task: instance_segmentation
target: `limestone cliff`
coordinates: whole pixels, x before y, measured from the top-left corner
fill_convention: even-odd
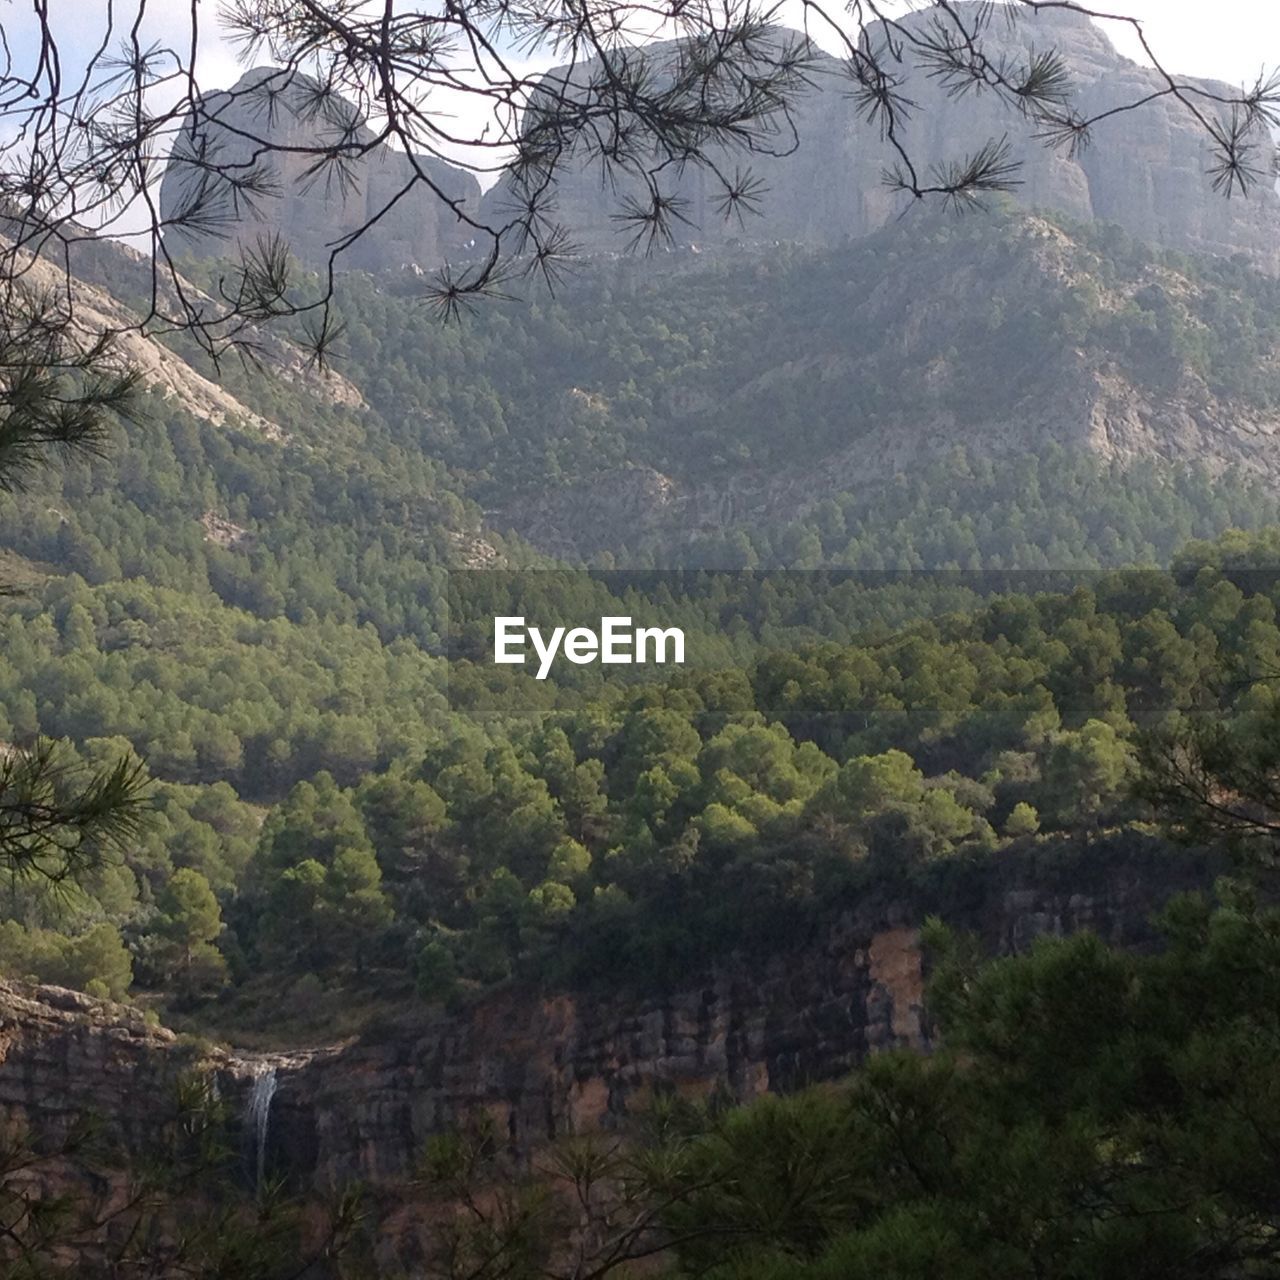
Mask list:
[[[160,187],[160,213],[167,222],[198,204],[201,217],[166,230],[166,242],[173,251],[218,256],[243,245],[252,248],[265,233],[278,232],[295,256],[311,269],[324,270],[333,244],[385,210],[371,230],[342,254],[341,265],[353,269],[435,265],[462,252],[471,235],[453,211],[424,184],[397,200],[418,167],[443,196],[472,212],[479,207],[480,187],[472,176],[434,157],[409,157],[384,145],[373,146],[346,167],[343,177],[311,174],[316,149],[342,139],[345,145],[368,146],[373,136],[363,124],[352,129],[349,139],[344,124],[314,110],[314,83],[300,73],[289,77],[263,66],[247,72],[230,91],[207,95],[186,123]],[[268,190],[251,200],[240,199],[210,171],[245,172],[256,163],[267,172]],[[336,102],[329,114],[355,109]]]
[[[817,935],[771,957],[737,956],[662,993],[503,991],[458,1015],[428,1010],[346,1044],[268,1055],[200,1050],[115,1006],[56,989],[0,982],[0,1116],[55,1138],[83,1111],[98,1113],[127,1147],[141,1146],[158,1100],[192,1066],[213,1074],[241,1129],[239,1137],[247,1152],[262,1129],[264,1167],[288,1175],[298,1189],[331,1190],[358,1179],[394,1202],[427,1138],[485,1112],[516,1152],[525,1152],[558,1135],[618,1126],[662,1091],[702,1098],[717,1090],[739,1101],[839,1077],[872,1053],[895,1047],[928,1048],[933,1034],[924,1005],[924,970],[916,928],[930,904],[883,899],[846,913]],[[1207,883],[1209,867],[1162,851],[1098,859],[1101,871],[996,868],[950,893],[947,917],[981,932],[993,953],[1021,950],[1037,935],[1090,928],[1117,945],[1142,945],[1152,937],[1149,915],[1172,891]],[[256,1087],[260,1115],[255,1122],[249,1104]]]
[[[51,1146],[65,1138],[76,1118],[91,1114],[109,1123],[109,1136],[129,1149],[139,1149],[155,1119],[155,1099],[172,1091],[181,1072],[190,1065],[191,1057],[171,1031],[146,1025],[141,1016],[114,1004],[59,988],[0,981],[0,1118],[27,1124],[35,1135]]]
[[[1026,206],[1118,223],[1134,235],[1168,247],[1224,254],[1244,253],[1265,269],[1280,272],[1280,198],[1264,181],[1246,198],[1227,199],[1210,189],[1210,147],[1203,128],[1177,100],[1165,97],[1098,123],[1090,145],[1073,155],[1043,146],[1027,121],[989,95],[969,95],[957,106],[924,70],[907,66],[901,93],[917,105],[899,135],[920,172],[961,158],[1006,135],[1023,167],[1014,197]],[[312,81],[262,67],[247,72],[230,91],[208,94],[186,124],[160,188],[160,215],[170,220],[205,186],[207,166],[245,167],[261,156],[269,172],[271,192],[245,202],[214,181],[204,198],[205,214],[194,227],[171,227],[165,236],[173,249],[209,255],[254,242],[266,231],[278,231],[303,263],[321,269],[335,241],[366,222],[404,187],[410,175],[410,159],[386,146],[375,146],[351,167],[349,182],[309,174],[315,149],[343,136],[343,127],[325,116],[355,109],[335,101],[325,113],[315,111]],[[766,188],[756,216],[728,223],[716,211],[720,191],[704,170],[690,167],[664,179],[664,191],[679,201],[683,221],[673,227],[677,247],[737,240],[831,245],[868,234],[902,213],[905,201],[882,182],[895,156],[861,114],[840,61],[819,55],[809,89],[795,104],[796,144],[776,148],[787,153],[718,156],[726,173],[747,162]],[[1146,97],[1164,85],[1157,72],[1119,55],[1099,26],[1067,10],[1044,8],[993,22],[985,38],[987,55],[1017,63],[1034,50],[1057,49],[1070,65],[1075,108],[1085,118]],[[341,258],[345,267],[370,270],[432,265],[468,255],[474,234],[439,197],[422,185],[400,199]],[[555,193],[555,217],[585,251],[621,251],[629,234],[615,216],[632,190],[625,181],[601,183],[599,165],[584,155],[561,170]],[[473,176],[434,157],[416,157],[442,195],[493,226],[507,221],[518,201],[505,177],[483,196]],[[1216,94],[1236,92],[1226,85],[1187,78],[1187,83]],[[570,83],[590,79],[591,63],[570,75]],[[658,44],[648,55],[661,61],[673,46]],[[354,136],[366,144],[372,135],[361,127]],[[905,19],[925,24],[927,9]]]
[[[1245,199],[1227,199],[1211,190],[1207,137],[1185,108],[1169,97],[1098,123],[1090,145],[1074,156],[1041,145],[1031,124],[987,95],[968,94],[957,104],[921,68],[908,66],[900,92],[917,106],[900,135],[919,172],[962,158],[1007,135],[1015,157],[1024,162],[1015,198],[1028,207],[1059,210],[1077,218],[1114,221],[1136,236],[1167,247],[1227,254],[1243,252],[1270,271],[1280,270],[1280,198],[1263,182]],[[664,192],[678,200],[687,223],[673,227],[677,245],[708,245],[735,238],[764,242],[783,240],[831,246],[873,232],[904,210],[904,198],[888,190],[881,178],[895,156],[863,118],[840,62],[820,56],[810,91],[800,98],[795,111],[796,147],[784,156],[725,154],[719,167],[727,173],[746,162],[767,186],[756,217],[728,223],[715,212],[718,189],[705,171],[690,168],[664,180]],[[1076,110],[1085,118],[1145,97],[1163,86],[1158,73],[1120,56],[1100,27],[1061,8],[1046,7],[993,21],[985,37],[987,56],[1024,64],[1031,50],[1057,49],[1070,65]],[[600,183],[599,168],[584,157],[579,167],[567,167],[556,191],[556,215],[579,245],[596,250],[622,249],[626,238],[614,217],[633,187]],[[485,209],[496,210],[512,201],[510,182],[502,181],[486,196]],[[1229,85],[1189,80],[1203,89],[1230,94]],[[590,65],[570,75],[569,83],[587,83]],[[930,20],[925,9],[904,20],[919,25]],[[671,46],[656,46],[650,56],[660,61]],[[868,35],[873,47],[884,40],[872,26]]]

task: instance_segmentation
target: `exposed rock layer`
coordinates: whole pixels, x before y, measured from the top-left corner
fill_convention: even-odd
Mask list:
[[[843,916],[822,934],[770,959],[737,957],[665,994],[503,992],[458,1017],[436,1012],[344,1045],[271,1056],[212,1051],[201,1063],[241,1115],[254,1081],[268,1066],[277,1073],[265,1148],[267,1165],[321,1191],[359,1179],[389,1193],[405,1181],[427,1138],[485,1112],[515,1151],[526,1151],[558,1135],[614,1127],[663,1090],[700,1098],[719,1090],[739,1101],[843,1075],[870,1054],[893,1047],[929,1048],[932,1033],[923,1004],[923,967],[916,928],[925,908],[919,903],[880,901]],[[160,1098],[195,1061],[193,1046],[111,1005],[61,990],[0,982],[0,1113],[55,1137],[80,1111],[96,1111],[127,1146],[141,1146]],[[1064,872],[1057,880],[995,870],[948,904],[948,917],[981,932],[992,952],[1020,951],[1037,935],[1091,928],[1118,945],[1142,945],[1152,938],[1149,915],[1172,891],[1208,881],[1206,865],[1165,853],[1129,855],[1086,875]]]

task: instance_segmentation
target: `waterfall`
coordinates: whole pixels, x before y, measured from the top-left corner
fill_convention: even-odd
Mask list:
[[[270,1107],[277,1088],[276,1070],[274,1066],[267,1066],[255,1075],[247,1106],[247,1126],[254,1137],[256,1160],[256,1187],[260,1188],[264,1180]]]

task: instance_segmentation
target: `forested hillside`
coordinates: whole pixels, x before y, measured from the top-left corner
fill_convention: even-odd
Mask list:
[[[457,640],[490,625],[483,610],[445,627],[448,569],[567,565],[1022,570],[1168,564],[1189,541],[1280,523],[1268,424],[1280,398],[1274,359],[1277,286],[1240,263],[1161,256],[1108,229],[1083,231],[1009,212],[889,230],[839,251],[726,251],[674,273],[643,262],[589,262],[558,297],[489,304],[447,326],[413,300],[411,276],[349,277],[343,292],[342,396],[270,366],[215,369],[178,344],[194,368],[218,380],[252,416],[216,415],[157,387],[97,459],[73,459],[0,502],[4,577],[0,738],[21,751],[55,738],[69,770],[131,750],[146,758],[159,815],[123,860],[68,894],[15,884],[6,899],[2,969],[164,1002],[170,1014],[243,1029],[282,1015],[256,993],[263,972],[297,990],[285,1015],[323,1020],[373,990],[453,1001],[517,975],[548,980],[642,973],[658,983],[699,957],[778,935],[887,877],[930,877],[1032,840],[1058,850],[1095,830],[1145,819],[1131,787],[1143,735],[1198,713],[1270,714],[1269,685],[1240,692],[1222,673],[1258,674],[1280,655],[1273,586],[1207,569],[1102,578],[732,577],[594,585],[572,575],[543,602],[597,613],[655,599],[699,641],[697,668],[657,682],[603,683],[587,672],[541,685],[471,661]],[[1274,533],[1201,546],[1187,563],[1275,561]],[[883,308],[905,288],[912,300],[891,324]]]
[[[1265,414],[1280,404],[1280,370],[1275,363],[1277,282],[1240,259],[1197,258],[1156,250],[1112,227],[1086,227],[1001,207],[967,217],[918,217],[838,250],[728,248],[690,261],[592,260],[553,297],[513,306],[478,306],[456,326],[441,327],[429,309],[404,308],[406,291],[356,287],[344,298],[349,372],[372,402],[397,423],[424,417],[422,442],[482,484],[478,496],[508,500],[523,487],[588,476],[615,464],[650,465],[691,486],[752,465],[784,475],[873,440],[891,457],[895,439],[916,442],[921,425],[951,433],[946,443],[1027,447],[1053,439],[1124,461],[1136,456],[1180,457],[1177,421],[1164,423],[1163,451],[1135,435],[1100,449],[1077,419],[1080,407],[1050,395],[1105,369],[1149,400],[1137,417],[1154,419],[1162,394],[1173,407],[1193,390]],[[1266,465],[1267,441],[1259,439],[1246,463]],[[1017,441],[993,434],[1000,425],[1021,427]]]
[[[499,532],[512,528],[543,550],[572,560],[610,555],[623,563],[870,567],[1025,566],[1166,561],[1181,540],[1272,518],[1271,496],[1255,479],[1277,471],[1277,284],[1243,262],[1160,253],[1112,228],[1070,227],[1009,211],[898,224],[841,250],[727,249],[699,260],[590,262],[552,299],[480,306],[451,326],[412,304],[413,280],[352,281],[343,298],[347,371],[402,445],[442,459]]]
[[[287,975],[302,1019],[366,987],[449,1001],[514,975],[580,981],[615,974],[655,983],[726,947],[766,945],[875,883],[922,882],[1035,840],[1063,855],[1081,835],[1146,819],[1132,788],[1147,739],[1225,716],[1246,736],[1275,715],[1274,688],[1260,677],[1280,663],[1276,576],[1234,566],[1276,563],[1280,551],[1273,535],[1194,549],[1175,571],[1097,575],[1064,592],[1052,580],[948,593],[931,601],[928,586],[856,584],[844,593],[854,624],[843,624],[822,574],[741,602],[695,603],[712,633],[740,625],[742,660],[644,685],[582,690],[549,715],[506,718],[467,712],[468,663],[453,663],[454,711],[445,710],[437,661],[404,639],[383,647],[373,630],[334,622],[265,622],[213,602],[188,612],[180,595],[134,585],[91,587],[77,579],[51,579],[43,606],[11,606],[0,695],[14,740],[29,741],[36,727],[71,738],[87,760],[129,743],[149,754],[162,820],[123,862],[71,896],[14,886],[4,936],[6,969],[66,981],[163,990],[204,1017],[281,1025],[278,1001],[256,1012],[256,974]],[[801,612],[810,635],[828,625],[840,643],[768,644],[787,635]],[[933,620],[905,622],[911,592]],[[879,592],[894,626],[873,623]],[[520,706],[516,686],[497,705]]]

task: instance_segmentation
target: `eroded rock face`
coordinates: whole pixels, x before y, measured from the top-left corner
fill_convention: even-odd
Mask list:
[[[117,1006],[57,988],[0,982],[0,1113],[50,1142],[64,1135],[77,1116],[89,1111],[109,1121],[108,1135],[128,1150],[144,1150],[160,1098],[172,1095],[183,1072],[210,1073],[228,1104],[251,1182],[258,1138],[250,1099],[256,1083],[270,1072],[273,1088],[263,1122],[264,1166],[320,1191],[357,1181],[388,1189],[406,1181],[427,1139],[484,1114],[515,1152],[526,1152],[561,1135],[615,1128],[662,1092],[702,1099],[717,1091],[741,1101],[844,1074],[871,1053],[894,1047],[928,1049],[930,1038],[923,1010],[923,973],[916,928],[901,922],[866,933],[847,920],[801,963],[780,955],[764,965],[722,965],[688,987],[663,996],[614,1002],[575,994],[502,993],[458,1018],[438,1012],[394,1034],[296,1054],[201,1053]]]
[[[1075,156],[1044,147],[1030,124],[987,94],[951,101],[940,84],[917,68],[909,72],[900,92],[918,106],[899,135],[925,183],[932,166],[956,162],[1007,135],[1014,157],[1024,162],[1014,198],[1025,206],[1118,223],[1133,235],[1170,248],[1223,254],[1244,253],[1268,271],[1280,270],[1280,199],[1264,179],[1244,198],[1227,199],[1211,190],[1209,141],[1186,108],[1170,97],[1098,123],[1090,145]],[[788,240],[829,246],[871,233],[899,215],[911,201],[887,188],[881,177],[897,156],[860,115],[848,77],[836,59],[820,58],[811,90],[799,102],[794,116],[798,146],[783,156],[724,154],[719,167],[728,174],[746,163],[767,186],[756,216],[728,223],[715,211],[720,187],[702,170],[689,169],[663,180],[664,193],[678,199],[687,222],[672,227],[676,246],[717,244],[733,238],[754,241]],[[1101,29],[1078,14],[1046,7],[993,21],[984,37],[987,56],[1024,64],[1030,50],[1057,49],[1071,68],[1076,110],[1085,118],[1141,98],[1164,86],[1157,73],[1119,55]],[[585,160],[579,169],[567,168],[556,190],[557,215],[575,243],[597,250],[622,250],[629,232],[614,216],[635,188],[601,184],[598,167]],[[510,181],[504,179],[485,197],[486,210],[509,205],[514,197]],[[1239,92],[1216,82],[1188,81],[1216,93]],[[920,25],[930,20],[926,9],[905,20]],[[954,7],[971,19],[974,4],[961,3]],[[590,72],[586,68],[572,78],[583,83]]]
[[[324,271],[333,245],[361,227],[393,201],[415,174],[409,157],[380,145],[351,163],[343,181],[336,173],[310,175],[315,156],[287,150],[329,145],[346,135],[341,117],[355,112],[348,104],[333,102],[321,114],[312,110],[315,84],[300,73],[288,78],[266,67],[247,72],[230,91],[206,95],[197,114],[188,118],[160,188],[160,215],[168,221],[198,205],[203,215],[189,226],[173,226],[165,232],[171,251],[218,256],[256,247],[263,236],[276,231],[305,266]],[[474,214],[479,205],[480,187],[472,176],[436,158],[419,156],[414,159],[445,200],[422,184],[400,199],[340,257],[340,267],[374,271],[385,268],[430,267],[461,254],[473,234],[444,200]],[[271,180],[267,194],[241,201],[209,171],[243,172],[259,154]],[[353,136],[364,144],[372,137],[367,128],[357,127]],[[264,144],[280,150],[264,154]]]
[[[232,1115],[251,1182],[261,1136],[263,1167],[289,1176],[297,1188],[325,1192],[360,1180],[394,1203],[428,1138],[487,1113],[498,1136],[521,1155],[560,1135],[617,1128],[663,1091],[698,1099],[717,1093],[739,1101],[839,1077],[876,1052],[892,1048],[929,1049],[934,1036],[924,1004],[924,968],[916,927],[925,910],[920,903],[880,901],[841,918],[820,935],[768,959],[737,956],[663,994],[502,992],[457,1017],[434,1010],[347,1044],[269,1056],[200,1050],[114,1006],[59,989],[0,982],[0,1117],[25,1121],[33,1131],[55,1137],[83,1111],[97,1111],[127,1148],[142,1150],[158,1104],[186,1070],[212,1075]],[[1158,859],[1117,858],[1084,887],[1068,872],[1056,884],[997,871],[950,906],[948,917],[981,933],[992,952],[1020,951],[1037,936],[1091,928],[1114,945],[1142,945],[1152,938],[1149,916],[1173,891],[1207,884],[1212,868],[1164,854]],[[250,1096],[266,1072],[274,1073],[263,1134],[252,1133]]]
[[[147,1026],[140,1016],[119,1006],[56,987],[36,987],[16,982],[0,982],[0,1119],[24,1127],[50,1147],[58,1146],[78,1119],[91,1114],[106,1124],[106,1137],[131,1150],[141,1149],[156,1119],[155,1098],[171,1094],[190,1060],[171,1031]]]
[[[273,1111],[272,1157],[290,1165],[304,1151],[319,1185],[334,1187],[354,1179],[383,1185],[404,1179],[427,1139],[484,1112],[514,1151],[525,1151],[563,1135],[615,1128],[663,1092],[703,1099],[717,1091],[740,1101],[844,1074],[870,1053],[893,1047],[928,1048],[917,930],[905,923],[860,937],[847,928],[837,932],[802,966],[779,956],[761,969],[722,966],[691,986],[665,996],[614,1004],[583,995],[512,993],[487,1001],[463,1020],[439,1015],[409,1033],[376,1043],[359,1043],[281,1075]]]

